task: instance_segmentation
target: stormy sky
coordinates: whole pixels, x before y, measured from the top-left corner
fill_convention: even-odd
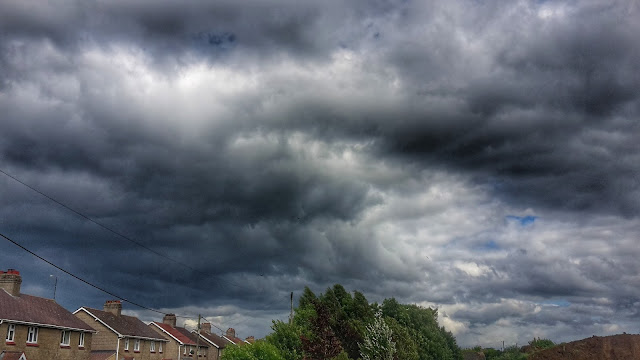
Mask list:
[[[69,271],[130,300],[163,311],[186,315],[188,327],[199,312],[222,329],[235,327],[240,337],[267,335],[271,319],[287,319],[290,291],[298,296],[306,285],[318,293],[335,283],[363,292],[371,302],[394,296],[401,302],[439,308],[440,323],[455,334],[461,346],[525,343],[536,336],[563,342],[593,335],[639,332],[640,308],[640,145],[640,5],[635,1],[517,1],[461,0],[438,2],[405,0],[343,1],[46,1],[7,0],[0,3],[0,196],[0,232]],[[24,292],[52,298],[57,275],[57,301],[71,311],[81,306],[100,308],[110,296],[79,282],[0,238],[0,268],[21,270]],[[125,303],[124,310],[149,322],[162,316]]]

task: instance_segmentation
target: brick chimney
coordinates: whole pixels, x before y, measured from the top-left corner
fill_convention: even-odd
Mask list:
[[[19,271],[13,269],[9,269],[5,272],[0,270],[0,289],[4,289],[8,293],[13,296],[20,296],[20,292],[22,280]]]
[[[121,314],[122,308],[122,304],[120,300],[107,300],[104,305],[104,311],[107,312],[114,314],[116,316],[120,316]]]
[[[231,328],[228,328],[226,332],[226,336],[229,338],[235,338],[235,329]]]
[[[207,334],[211,334],[211,323],[206,322],[201,324],[201,331]]]
[[[174,328],[176,327],[176,315],[174,314],[167,314],[165,315],[164,315],[162,323],[167,324]]]
[[[246,338],[246,341],[252,344],[255,343],[255,338],[254,336],[250,336]]]

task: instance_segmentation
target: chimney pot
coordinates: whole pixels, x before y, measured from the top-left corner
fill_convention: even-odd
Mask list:
[[[122,305],[120,301],[118,300],[107,300],[104,305],[104,311],[107,312],[111,313],[116,316],[120,316],[121,314],[122,309]]]
[[[3,271],[0,275],[0,289],[4,289],[8,293],[13,296],[20,296],[20,292],[22,280],[19,271],[12,269],[8,269],[6,273]]]

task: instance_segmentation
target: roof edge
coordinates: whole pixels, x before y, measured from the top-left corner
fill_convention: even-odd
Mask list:
[[[34,322],[30,322],[12,319],[0,319],[0,325],[4,322],[25,325],[37,325],[38,327],[51,328],[57,329],[68,330],[84,332],[97,333],[96,329],[90,330],[71,327],[61,326],[57,325],[40,323]],[[91,327],[88,324],[86,325]]]
[[[185,344],[167,331],[160,326],[157,325],[157,323],[152,321],[149,325],[153,325],[160,329],[160,330],[168,335],[181,345],[185,345]]]
[[[201,336],[200,337],[212,345],[219,349],[220,347],[220,346],[216,344],[201,333],[197,335]]]
[[[90,315],[90,316],[94,318],[94,320],[99,322],[106,327],[115,333],[118,337],[122,337],[122,335],[103,321],[86,309],[87,308],[82,307],[72,313],[74,314],[73,315],[82,310],[83,311]]]

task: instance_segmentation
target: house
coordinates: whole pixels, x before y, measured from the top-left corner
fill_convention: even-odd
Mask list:
[[[10,269],[6,271],[0,271],[0,332],[4,337],[4,341],[0,340],[0,359],[32,359],[89,360],[92,347],[92,336],[96,331],[90,326],[76,317],[53,300],[20,293],[22,279],[19,271]]]
[[[97,332],[93,338],[92,349],[94,353],[92,357],[96,359],[110,359],[106,354],[109,350],[111,355],[115,355],[114,360],[161,360],[165,358],[164,348],[168,341],[163,337],[153,331],[138,318],[122,314],[122,303],[118,300],[111,300],[104,303],[103,311],[86,307],[82,307],[73,313],[79,319],[95,328]]]
[[[251,344],[251,342],[242,339],[238,337],[236,337],[235,329],[231,328],[228,328],[226,332],[222,337],[230,343],[234,345],[239,345]]]
[[[196,353],[198,358],[207,358],[209,345],[203,341],[198,341],[197,335],[192,333],[183,327],[176,327],[176,314],[166,314],[163,318],[162,323],[155,322],[151,322],[148,327],[169,340],[166,346],[167,352],[165,356],[166,359],[191,359],[196,358]]]
[[[200,336],[203,342],[209,345],[208,356],[208,360],[218,360],[222,357],[222,353],[228,342],[228,341],[219,336],[215,334],[211,333],[211,323],[203,323],[201,326]],[[196,333],[193,330],[192,333]]]

